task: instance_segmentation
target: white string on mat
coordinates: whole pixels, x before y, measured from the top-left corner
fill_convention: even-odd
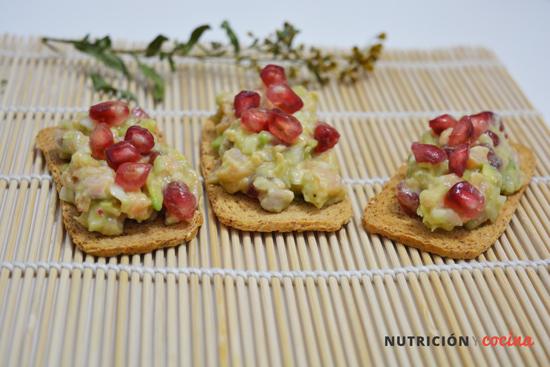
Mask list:
[[[24,181],[30,181],[34,179],[52,181],[52,176],[48,174],[32,174],[20,175],[16,174],[12,175],[6,175],[0,174],[0,180],[21,182]],[[344,177],[342,180],[344,184],[351,185],[368,185],[383,184],[390,179],[387,177],[377,177],[355,178]],[[531,182],[536,183],[550,183],[550,176],[535,176],[531,178]],[[202,176],[198,178],[200,181],[204,181],[204,178]]]
[[[430,111],[320,111],[318,115],[322,118],[418,118],[431,117],[447,113],[453,115],[463,115],[471,113],[473,111],[455,110],[441,110],[439,111],[434,110]],[[89,109],[85,107],[71,107],[23,106],[8,106],[4,107],[0,106],[0,112],[7,113],[17,113],[34,114],[38,113],[63,114],[85,112]],[[152,116],[159,117],[202,117],[214,115],[216,110],[207,110],[195,109],[181,110],[153,109],[148,111]],[[518,109],[516,110],[495,110],[493,111],[504,117],[536,117],[541,116],[539,112],[535,110],[525,109]]]
[[[470,114],[478,111],[454,110],[432,110],[430,111],[323,111],[319,112],[319,115],[324,118],[423,118],[437,116],[444,114],[448,114],[457,116]],[[520,117],[541,116],[539,111],[527,109],[519,109],[515,110],[494,110],[492,111],[503,117]]]
[[[39,174],[17,175],[6,175],[0,174],[0,180],[11,181],[21,182],[24,181],[30,181],[34,179],[37,179],[41,181],[43,180],[52,181],[52,176],[48,174]]]
[[[92,263],[50,262],[39,261],[35,262],[5,261],[0,262],[0,268],[4,268],[11,272],[17,269],[24,271],[31,269],[35,272],[43,268],[47,274],[54,269],[59,272],[64,269],[69,271],[78,270],[84,271],[90,269],[95,275],[99,269],[105,272],[113,271],[117,272],[136,273],[141,277],[145,274],[168,276],[168,274],[179,275],[192,275],[212,277],[216,275],[247,279],[267,279],[267,280],[288,278],[292,279],[315,278],[321,278],[326,279],[331,278],[342,279],[357,278],[361,279],[365,277],[370,279],[376,276],[389,276],[394,277],[400,274],[412,274],[417,275],[423,273],[435,272],[439,273],[457,271],[465,271],[504,268],[535,268],[541,266],[545,267],[550,266],[550,259],[538,259],[536,260],[508,260],[491,262],[465,261],[448,264],[436,264],[379,269],[341,270],[337,271],[315,270],[269,271],[242,270],[222,268],[166,267],[155,267],[136,265]]]
[[[34,106],[13,106],[1,107],[0,105],[0,112],[7,113],[17,113],[34,114],[38,113],[59,114],[66,114],[87,112],[90,109],[86,107],[62,107]],[[211,110],[201,110],[197,109],[181,110],[176,110],[152,109],[147,112],[156,117],[179,117],[208,116],[212,115],[217,111]]]
[[[376,66],[377,68],[422,69],[438,69],[453,68],[476,67],[504,67],[498,60],[481,59],[477,58],[470,58],[472,59],[460,60],[452,60],[432,61],[420,60],[416,61],[410,60],[406,61],[388,60],[381,60],[377,61]]]
[[[374,177],[370,178],[343,178],[342,181],[344,184],[351,185],[366,185],[383,184],[389,180],[389,178],[387,177]]]
[[[352,185],[366,185],[383,184],[390,179],[387,177],[373,177],[371,178],[343,178],[342,180],[345,184]],[[532,183],[541,183],[543,184],[550,183],[550,176],[534,176],[530,179]]]
[[[378,60],[376,66],[378,68],[420,69],[440,69],[453,68],[476,67],[504,67],[497,59],[486,59],[473,57],[465,60],[443,60],[439,61],[417,60],[400,61],[394,60]],[[0,49],[0,57],[5,57],[26,59],[39,60],[47,60],[58,59],[70,61],[90,60],[88,56],[76,53],[53,53],[48,51],[42,52],[36,52],[24,50],[13,51],[13,50]],[[234,58],[212,58],[206,57],[199,59],[195,59],[176,56],[175,59],[177,65],[214,64],[224,63],[227,64],[235,64]],[[281,60],[272,60],[266,59],[261,61],[266,63],[273,62],[277,62],[283,64],[290,64]],[[121,56],[130,63],[134,62],[133,58],[123,55]],[[151,65],[158,63],[154,60],[146,60],[142,61]]]

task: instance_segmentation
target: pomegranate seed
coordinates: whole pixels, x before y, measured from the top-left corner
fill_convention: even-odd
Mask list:
[[[293,116],[283,112],[279,110],[273,110],[273,119],[269,122],[268,127],[269,132],[282,142],[287,145],[294,143],[302,132],[303,131],[302,126],[298,119]]]
[[[488,130],[484,133],[486,134],[492,139],[493,145],[495,147],[499,145],[500,141],[499,137],[497,134],[490,130]]]
[[[340,137],[339,132],[333,127],[325,123],[319,122],[315,128],[314,133],[314,137],[318,143],[314,151],[316,153],[321,153],[326,151],[330,149],[336,145]]]
[[[260,76],[264,84],[268,87],[273,84],[286,84],[287,80],[284,68],[280,66],[272,64],[270,64],[261,69]]]
[[[418,193],[414,191],[407,187],[404,181],[401,181],[397,187],[397,199],[401,207],[408,215],[412,216],[416,216],[417,214],[416,212],[419,205],[419,197]]]
[[[148,156],[148,163],[152,165],[153,165],[156,159],[161,153],[158,151],[151,151]]]
[[[485,111],[474,115],[470,115],[470,119],[472,123],[473,127],[473,132],[471,140],[474,141],[483,133],[488,130],[490,126],[494,120],[494,113],[489,111]]]
[[[101,123],[96,125],[94,129],[90,135],[90,142],[89,142],[92,155],[95,159],[105,160],[105,149],[114,144],[114,140],[113,135],[108,125],[103,123]]]
[[[240,117],[243,112],[251,108],[257,108],[260,104],[260,95],[256,92],[243,90],[236,95],[234,99],[234,108],[236,117]]]
[[[149,130],[137,125],[133,125],[127,129],[124,140],[130,142],[141,154],[145,154],[149,153],[154,146],[154,137]]]
[[[491,166],[492,166],[497,169],[500,169],[502,166],[502,160],[495,152],[493,148],[489,148],[489,151],[487,155],[487,158]]]
[[[259,194],[256,188],[253,183],[251,183],[248,188],[245,194],[249,197],[254,199],[258,198]]]
[[[451,187],[445,196],[444,201],[445,206],[454,210],[464,219],[471,219],[476,217],[483,211],[485,202],[483,194],[476,188],[467,181],[461,181]]]
[[[443,162],[447,157],[445,151],[438,147],[434,145],[427,144],[423,144],[416,142],[414,142],[411,147],[412,150],[415,157],[416,162],[421,163],[428,163],[437,164]]]
[[[455,118],[448,114],[443,114],[429,121],[429,126],[431,127],[433,131],[436,135],[440,135],[443,131],[447,129],[455,126],[457,122]]]
[[[303,107],[303,102],[299,96],[286,84],[273,84],[268,87],[266,94],[268,100],[276,107],[282,110],[287,113],[291,114],[296,112]]]
[[[122,163],[129,162],[134,162],[138,161],[141,157],[138,150],[130,143],[126,141],[122,141],[108,147],[105,151],[108,165],[112,168],[116,170]]]
[[[140,189],[145,183],[147,179],[149,173],[152,167],[150,164],[142,163],[127,162],[121,164],[116,171],[115,182],[120,186],[126,191],[135,191]]]
[[[451,149],[447,152],[449,161],[449,171],[455,174],[461,178],[466,168],[467,163],[469,156],[469,144],[462,144]]]
[[[257,133],[267,129],[268,124],[273,118],[273,114],[270,110],[263,108],[250,108],[243,112],[241,116],[241,123],[250,131]]]
[[[453,129],[449,137],[448,143],[450,146],[454,146],[462,144],[469,142],[470,139],[473,133],[473,125],[469,116],[463,116],[457,123]]]
[[[129,108],[126,102],[120,101],[107,101],[92,106],[89,110],[89,117],[93,120],[100,123],[105,123],[111,126],[116,126],[121,124],[128,118],[129,114]]]
[[[196,198],[189,190],[188,186],[184,183],[179,181],[172,181],[165,187],[164,192],[163,204],[166,210],[170,215],[175,217],[182,221],[189,221],[193,216],[197,206]]]
[[[499,131],[502,132],[504,132],[505,128],[504,124],[501,120],[499,126]]]
[[[131,112],[131,116],[138,119],[146,119],[150,118],[149,114],[144,110],[140,107],[134,107]]]

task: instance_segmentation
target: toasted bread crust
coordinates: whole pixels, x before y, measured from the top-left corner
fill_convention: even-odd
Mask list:
[[[165,225],[162,216],[158,216],[155,220],[139,223],[132,220],[126,220],[124,226],[124,234],[117,236],[106,236],[96,232],[90,232],[76,221],[75,217],[79,215],[74,205],[63,201],[61,203],[64,224],[73,241],[82,251],[95,256],[114,256],[124,254],[133,254],[149,252],[161,248],[179,245],[194,238],[204,219],[199,209],[189,223],[180,223],[172,225]],[[59,148],[58,141],[62,134],[61,129],[54,127],[41,129],[36,138],[36,145],[44,154],[48,168],[52,174],[57,190],[61,190],[61,165],[67,162],[59,158],[58,153]]]
[[[319,209],[308,203],[301,201],[294,201],[290,206],[280,213],[270,213],[261,208],[257,200],[249,198],[243,194],[229,194],[220,185],[205,183],[206,189],[213,210],[220,222],[228,226],[247,231],[272,232],[309,231],[318,231],[331,232],[339,230],[342,226],[348,222],[352,215],[351,203],[348,196],[341,202]],[[215,125],[210,119],[203,124],[201,144],[201,167],[203,176],[207,178],[218,163],[217,155],[211,146],[212,141],[216,138]]]
[[[442,256],[458,259],[473,259],[487,250],[501,236],[505,229],[518,205],[527,184],[522,187],[519,191],[508,197],[495,223],[488,222],[472,230],[461,228],[455,229],[449,232],[442,230],[431,231],[422,223],[421,219],[408,216],[399,206],[396,196],[396,187],[406,174],[406,165],[403,165],[384,187],[382,191],[370,200],[365,210],[363,222],[365,227],[370,233],[379,234],[403,244]],[[527,147],[517,144],[513,144],[514,148],[519,152],[521,169],[530,180],[533,175],[536,163],[534,155]]]

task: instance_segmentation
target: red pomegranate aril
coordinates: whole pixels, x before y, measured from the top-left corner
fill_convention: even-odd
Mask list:
[[[158,151],[151,151],[148,156],[148,163],[152,165],[153,165],[157,157],[161,155],[162,154]]]
[[[108,165],[112,168],[116,170],[122,163],[129,162],[137,162],[141,157],[139,151],[130,143],[126,141],[122,141],[108,147],[105,151]]]
[[[489,162],[489,164],[498,170],[502,167],[502,160],[496,153],[493,148],[489,148],[489,151],[487,155],[487,158]]]
[[[155,143],[153,134],[147,129],[137,125],[133,125],[127,129],[124,140],[130,142],[141,154],[145,154],[149,153],[154,146]]]
[[[236,117],[241,117],[242,113],[247,110],[251,108],[257,108],[260,104],[260,95],[256,92],[243,90],[236,95],[234,99],[234,108]]]
[[[415,157],[416,162],[421,163],[426,163],[437,164],[443,162],[447,157],[446,152],[442,149],[434,145],[428,144],[423,144],[416,142],[414,142],[411,147],[412,150]]]
[[[494,120],[494,113],[489,111],[485,111],[469,116],[473,126],[472,141],[476,140],[480,135],[487,131]]]
[[[468,220],[476,217],[484,210],[485,198],[481,192],[467,181],[461,181],[451,187],[445,196],[444,201],[444,205],[458,213],[462,218]]]
[[[401,181],[397,187],[397,199],[401,207],[405,213],[411,216],[417,216],[417,209],[419,205],[419,197],[418,193],[414,191],[407,187],[404,181]]]
[[[297,139],[302,132],[303,131],[302,126],[298,119],[293,116],[283,112],[279,110],[273,110],[273,119],[269,122],[268,127],[269,132],[273,135],[284,144],[289,145],[293,144]]]
[[[321,153],[326,151],[334,147],[337,143],[340,137],[339,132],[333,127],[323,122],[319,122],[315,128],[314,133],[314,137],[318,143],[314,150],[315,153]]]
[[[494,147],[498,146],[500,142],[500,139],[498,135],[492,131],[490,130],[488,130],[484,133],[486,134],[491,138]]]
[[[168,214],[175,217],[181,221],[188,221],[193,218],[197,205],[196,198],[190,191],[188,187],[185,183],[178,181],[172,181],[165,187],[164,191],[163,204]]]
[[[285,84],[287,81],[284,68],[280,66],[272,64],[268,64],[260,72],[260,77],[265,85],[268,87],[273,84]]]
[[[468,143],[473,133],[473,125],[469,116],[463,116],[456,124],[453,129],[449,137],[448,145],[453,146],[459,145],[461,144]]]
[[[241,122],[247,130],[257,133],[267,129],[269,123],[273,118],[273,114],[270,110],[263,108],[252,108],[243,112],[241,116]]]
[[[89,142],[92,156],[96,159],[105,160],[105,149],[114,144],[114,140],[113,135],[108,125],[103,123],[99,123],[101,124],[96,125],[94,129],[91,133]]]
[[[150,118],[149,114],[144,110],[140,107],[134,107],[131,112],[131,116],[138,119],[146,119]]]
[[[253,183],[251,183],[248,187],[248,188],[245,194],[249,197],[255,199],[256,199],[259,197],[259,193]]]
[[[128,118],[129,114],[129,109],[128,104],[122,101],[107,101],[92,106],[89,110],[89,117],[93,120],[99,123],[105,123],[111,126],[116,126],[121,124]]]
[[[271,84],[267,89],[266,95],[268,100],[276,107],[287,113],[292,114],[300,110],[303,106],[303,101],[288,85],[284,84]]]
[[[449,167],[449,171],[456,174],[457,176],[461,177],[465,171],[469,156],[469,144],[461,144],[461,145],[451,148],[448,152]]]
[[[429,121],[429,126],[431,127],[433,131],[436,135],[440,135],[443,131],[447,129],[455,126],[457,122],[455,118],[448,114],[443,114]]]
[[[136,191],[140,189],[145,183],[147,179],[149,173],[152,167],[150,164],[142,163],[127,162],[121,164],[116,171],[115,182],[120,186],[126,191]]]

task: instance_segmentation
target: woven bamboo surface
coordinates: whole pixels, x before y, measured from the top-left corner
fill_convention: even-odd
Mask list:
[[[441,365],[550,365],[550,235],[550,130],[491,51],[477,48],[457,48],[426,51],[387,50],[373,76],[352,86],[333,84],[319,91],[322,117],[336,126],[343,136],[336,150],[353,204],[354,219],[338,233],[270,234],[250,233],[229,229],[217,222],[203,196],[200,206],[207,218],[196,239],[186,245],[142,255],[102,258],[89,257],[74,247],[63,229],[56,192],[41,155],[32,147],[37,130],[55,124],[101,99],[90,87],[84,68],[99,68],[92,60],[67,51],[62,57],[41,46],[37,40],[4,35],[0,39],[0,353],[0,365],[61,365],[74,366],[139,365],[312,365]],[[443,112],[470,113],[488,109],[502,113],[512,139],[532,147],[538,159],[535,179],[531,182],[506,232],[493,247],[474,261],[455,261],[431,255],[365,232],[360,223],[366,201],[381,190],[382,183],[405,160],[410,143],[426,126],[427,119]],[[184,152],[197,168],[201,121],[214,110],[214,97],[220,91],[235,91],[256,85],[255,75],[235,68],[231,63],[179,62],[177,72],[171,76],[166,65],[161,68],[168,78],[166,102],[156,106],[134,82],[130,83],[144,107],[157,118],[170,143]],[[384,347],[384,336],[436,336],[470,336],[470,347]],[[472,336],[507,336],[511,334],[532,337],[533,347],[486,347],[473,345]]]

